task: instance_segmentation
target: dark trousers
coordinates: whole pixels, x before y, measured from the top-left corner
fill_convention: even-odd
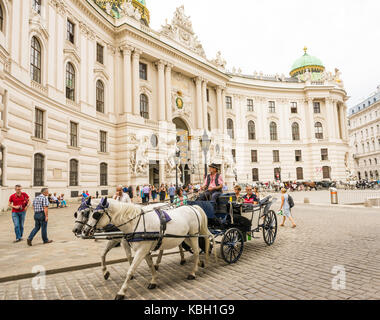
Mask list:
[[[46,243],[49,241],[47,235],[47,227],[48,223],[45,220],[45,216],[44,212],[38,212],[34,214],[35,226],[28,238],[31,242],[33,240],[35,236],[39,231],[41,229],[42,238],[44,243]]]
[[[211,201],[216,203],[218,199],[222,194],[222,192],[216,191],[213,192],[207,191],[203,193],[200,196],[199,200],[202,201]]]
[[[174,203],[174,200],[175,196],[170,196],[170,202],[173,203]]]

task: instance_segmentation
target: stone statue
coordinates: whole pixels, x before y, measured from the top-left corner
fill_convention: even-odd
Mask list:
[[[216,55],[216,58],[210,62],[214,63],[217,66],[223,68],[221,69],[225,69],[226,64],[227,64],[226,60],[223,59],[221,55],[221,53],[219,50]]]

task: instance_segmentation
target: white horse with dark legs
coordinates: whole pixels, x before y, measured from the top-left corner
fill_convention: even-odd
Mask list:
[[[101,266],[103,274],[104,279],[108,280],[110,276],[110,273],[107,268],[106,258],[108,254],[111,250],[119,245],[122,247],[125,252],[128,261],[131,266],[133,259],[131,249],[127,241],[123,238],[124,239],[119,239],[109,240],[101,256]],[[76,220],[73,231],[74,235],[80,235],[85,224],[88,222],[89,216],[93,209],[92,208],[93,204],[96,208],[100,202],[100,200],[93,200],[89,198],[84,200],[78,210],[74,216]],[[164,251],[160,250],[155,266],[155,270],[159,270],[159,264],[161,263]],[[184,265],[186,262],[183,248],[180,246],[181,265]],[[163,206],[163,204],[155,204],[157,205],[146,206],[144,210],[151,210],[158,207]],[[132,276],[131,280],[134,278]]]
[[[142,212],[140,207],[130,204],[120,203],[112,200],[102,199],[99,205],[90,215],[89,219],[82,232],[83,236],[88,236],[94,233],[96,229],[101,229],[110,224],[113,224],[125,234],[129,235],[133,234],[142,236],[150,233],[158,234],[162,226],[159,218],[155,211],[146,212]],[[188,277],[188,280],[194,280],[198,270],[199,258],[199,236],[205,236],[205,261],[202,266],[206,266],[208,259],[211,234],[208,229],[208,220],[204,211],[198,206],[186,206],[167,211],[172,221],[167,223],[165,235],[175,236],[177,237],[163,237],[160,250],[169,250],[178,247],[186,240],[194,252],[194,264],[191,272]],[[157,274],[152,259],[151,252],[155,250],[160,240],[148,240],[150,241],[130,242],[131,246],[135,253],[132,264],[128,271],[126,279],[116,298],[118,300],[124,300],[128,288],[128,284],[141,262],[145,259],[152,273],[152,279],[149,285],[148,289],[155,289],[157,285]]]

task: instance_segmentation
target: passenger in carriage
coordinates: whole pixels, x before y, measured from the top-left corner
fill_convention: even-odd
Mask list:
[[[246,188],[246,190],[247,194],[243,197],[244,201],[244,203],[250,204],[254,204],[255,205],[259,203],[258,192],[257,193],[257,188],[254,189],[256,190],[254,193],[254,190],[252,186],[248,185]]]
[[[211,164],[209,167],[210,173],[206,178],[203,185],[201,189],[205,192],[200,195],[199,201],[207,201],[211,200],[212,202],[216,203],[219,198],[222,194],[222,190],[224,183],[224,181],[221,174],[219,172],[218,174],[219,167],[215,164]]]

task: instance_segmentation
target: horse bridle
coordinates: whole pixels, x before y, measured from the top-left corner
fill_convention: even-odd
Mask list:
[[[85,213],[83,213],[83,218],[84,216],[87,220],[88,221],[91,210],[94,210],[90,207],[89,207],[84,210],[80,210]],[[86,225],[86,223],[82,221],[76,220],[75,223],[77,224],[84,225],[82,226]],[[78,216],[78,212],[77,211],[74,215],[74,216],[77,220]]]
[[[85,224],[84,225],[90,228],[90,230],[97,230],[96,228],[99,222],[105,214],[106,214],[109,220],[109,224],[111,224],[112,220],[112,219],[108,212],[109,204],[108,207],[106,207],[102,206],[101,210],[99,210],[95,209],[92,217],[96,222],[94,226],[89,225],[88,222],[89,218]],[[102,211],[102,212],[99,211],[103,210]]]

